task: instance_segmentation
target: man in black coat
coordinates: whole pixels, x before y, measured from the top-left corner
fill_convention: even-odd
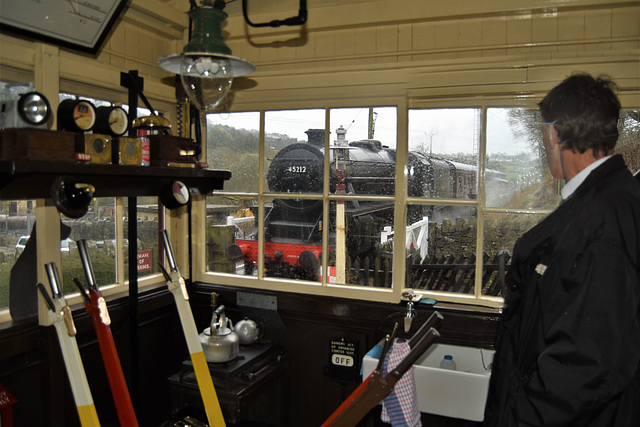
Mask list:
[[[485,426],[560,426],[619,427],[640,426],[640,186],[619,155],[612,155],[618,136],[617,124],[620,108],[613,83],[606,77],[594,78],[585,74],[574,74],[550,91],[539,105],[543,121],[541,128],[548,163],[555,178],[564,180],[563,201],[557,209],[518,240],[508,275],[504,309],[498,335],[485,417]]]

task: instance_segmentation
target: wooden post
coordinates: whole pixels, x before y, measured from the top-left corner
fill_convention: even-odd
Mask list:
[[[345,209],[344,200],[339,200],[336,205],[336,283],[346,283],[346,273],[345,269],[346,265],[346,238],[345,215]]]

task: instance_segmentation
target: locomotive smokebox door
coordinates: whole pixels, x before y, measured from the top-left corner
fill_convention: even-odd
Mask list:
[[[326,375],[335,380],[347,382],[360,381],[360,366],[359,341],[343,337],[336,338],[331,338],[329,344],[329,363],[326,369]]]

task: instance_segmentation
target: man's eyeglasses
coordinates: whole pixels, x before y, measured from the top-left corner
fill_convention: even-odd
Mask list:
[[[556,121],[551,121],[553,122],[539,122],[537,123],[541,132],[544,132],[545,129],[549,130],[551,126],[555,125]]]

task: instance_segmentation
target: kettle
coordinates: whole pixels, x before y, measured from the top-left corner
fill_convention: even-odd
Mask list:
[[[257,323],[254,321],[245,317],[244,319],[236,323],[234,330],[238,336],[240,341],[240,344],[245,345],[249,345],[255,343],[262,336],[262,332]]]
[[[239,353],[239,337],[233,330],[233,325],[230,319],[227,318],[224,311],[225,307],[221,305],[214,311],[211,322],[210,327],[206,328],[199,336],[207,362],[214,363],[228,362],[236,358]]]

